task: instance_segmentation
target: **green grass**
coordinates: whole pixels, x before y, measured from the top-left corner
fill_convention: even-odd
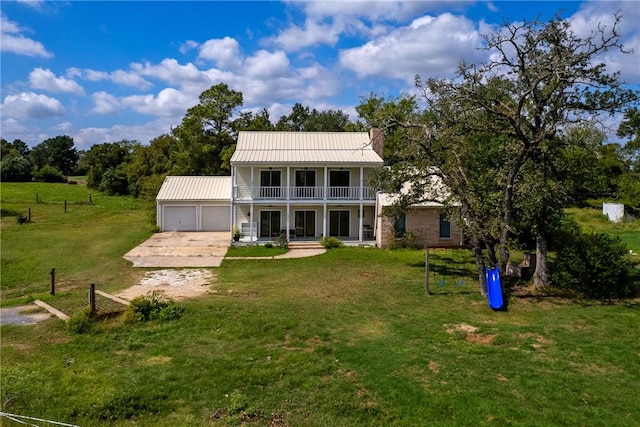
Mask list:
[[[72,335],[61,320],[53,318],[33,326],[2,326],[2,379],[2,411],[87,426],[207,426],[211,425],[380,426],[523,425],[637,426],[640,422],[640,405],[636,397],[640,376],[639,300],[615,304],[577,303],[555,298],[511,298],[508,312],[492,312],[470,279],[461,286],[445,286],[429,297],[424,295],[424,252],[411,250],[384,251],[372,248],[341,248],[310,258],[274,260],[227,260],[216,270],[215,292],[180,304],[187,308],[182,320],[127,325],[117,318],[97,322],[89,334]],[[112,225],[112,237],[122,231],[118,221],[111,223],[105,218],[101,221]],[[115,266],[108,264],[101,269],[105,275]],[[438,259],[447,267],[446,255]]]
[[[3,301],[49,292],[51,267],[56,269],[56,282],[59,289],[73,288],[94,283],[104,290],[112,286],[129,285],[139,274],[122,257],[126,252],[149,237],[155,228],[152,222],[153,205],[128,197],[112,197],[89,191],[85,186],[77,185],[32,183],[2,183],[0,196],[3,215],[1,219],[1,297]],[[26,216],[31,208],[31,223],[18,224],[14,215],[19,214]],[[68,207],[65,213],[65,199]],[[92,204],[88,204],[90,194]]]
[[[231,246],[226,253],[226,257],[270,257],[274,256],[281,255],[288,252],[288,249],[276,247],[274,246],[270,247],[262,246]]]
[[[601,209],[587,208],[571,208],[566,210],[566,213],[581,225],[582,229],[587,232],[595,232],[611,234],[619,237],[626,244],[628,248],[636,253],[640,253],[640,220],[627,221],[618,223],[614,223],[608,220],[606,216],[602,214]]]

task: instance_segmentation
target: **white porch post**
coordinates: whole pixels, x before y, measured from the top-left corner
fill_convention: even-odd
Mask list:
[[[324,168],[324,177],[323,206],[323,234],[322,232],[323,237],[327,237],[327,205],[328,183],[328,169],[326,165]]]
[[[237,184],[236,171],[234,167],[232,167],[231,174],[231,185],[232,189],[231,196],[232,194],[230,210],[231,208],[231,225],[230,232],[232,233],[230,241],[233,238],[233,228],[236,227],[237,221],[236,206],[235,202],[236,198],[236,193],[235,189]]]
[[[252,164],[250,172],[250,196],[251,200],[250,211],[250,216],[249,220],[250,226],[250,241],[252,241],[254,235],[253,222],[255,218],[254,215],[254,167]],[[257,240],[257,230],[255,230],[256,242]]]
[[[291,188],[290,183],[291,179],[290,172],[290,166],[287,166],[287,178],[286,201],[286,225],[285,229],[286,237],[286,241],[289,242],[290,240],[289,232],[290,226],[290,194]]]
[[[257,241],[257,230],[254,230],[253,224],[255,219],[254,212],[254,205],[253,201],[251,201],[250,208],[250,216],[249,220],[250,228],[249,226],[250,232],[250,241],[253,241],[254,231],[256,236],[255,240]]]
[[[363,241],[363,219],[364,215],[363,206],[363,197],[364,183],[363,181],[364,177],[363,168],[361,165],[360,170],[360,192],[359,219],[359,236],[358,234],[359,241]]]

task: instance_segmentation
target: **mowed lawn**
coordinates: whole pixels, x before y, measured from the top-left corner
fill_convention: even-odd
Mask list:
[[[216,270],[212,294],[179,303],[187,309],[180,321],[125,324],[118,318],[98,322],[88,334],[72,335],[61,320],[51,319],[32,326],[2,326],[2,411],[87,426],[109,425],[180,426],[241,425],[305,426],[526,425],[639,426],[640,404],[636,396],[640,382],[640,321],[638,300],[613,304],[581,303],[554,298],[512,297],[507,312],[492,312],[470,279],[459,285],[433,286],[434,295],[424,296],[424,252],[411,250],[388,251],[371,248],[340,248],[312,258],[276,260],[227,260]],[[107,260],[104,268],[88,267],[95,275],[127,277]],[[106,236],[126,234],[124,225],[115,220]],[[130,208],[132,217],[149,215],[148,206]],[[105,244],[113,257],[121,244]],[[150,222],[140,218],[141,235]],[[3,294],[4,290],[4,227],[3,231]],[[129,236],[130,245],[141,236]]]
[[[147,239],[153,232],[153,203],[143,202],[130,197],[113,197],[90,191],[83,185],[32,183],[2,183],[0,190],[2,215],[0,219],[1,241],[1,295],[3,300],[49,292],[51,268],[56,268],[56,282],[60,289],[88,286],[91,282],[103,287],[128,285],[138,275],[122,257],[131,248]],[[15,214],[27,216],[30,208],[32,223],[18,224]],[[68,204],[65,213],[65,200]]]

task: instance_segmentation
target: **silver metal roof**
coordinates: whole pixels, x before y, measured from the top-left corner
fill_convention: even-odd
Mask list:
[[[368,132],[281,132],[259,131],[241,131],[238,135],[236,149],[231,159],[231,164],[236,166],[240,163],[251,164],[351,164],[378,166],[383,164],[383,160],[374,151],[370,143],[370,138]]]
[[[156,200],[161,201],[183,200],[196,201],[200,200],[213,201],[231,201],[231,177],[227,176],[167,176],[164,181],[157,195]]]

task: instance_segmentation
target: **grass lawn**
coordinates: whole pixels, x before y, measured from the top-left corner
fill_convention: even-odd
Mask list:
[[[112,197],[90,191],[82,185],[31,183],[2,183],[0,194],[2,212],[1,225],[1,295],[2,300],[42,294],[49,291],[51,268],[56,268],[56,285],[61,290],[95,283],[104,290],[110,287],[128,285],[139,275],[122,256],[129,250],[145,240],[153,233],[153,203],[145,203],[129,197]],[[30,207],[32,222],[19,225],[16,219],[15,214],[27,215]],[[68,207],[65,213],[65,199]]]
[[[89,334],[72,335],[61,321],[54,318],[32,326],[3,326],[1,348],[2,411],[87,426],[199,426],[222,425],[306,426],[525,425],[638,426],[640,418],[637,390],[640,383],[640,314],[638,301],[626,301],[615,304],[579,303],[553,298],[511,298],[508,312],[492,312],[469,279],[461,286],[432,287],[433,295],[424,296],[424,252],[411,250],[388,251],[371,248],[340,248],[312,258],[273,260],[225,260],[216,272],[215,293],[180,303],[186,309],[184,317],[178,321],[125,324],[118,318],[98,322]],[[86,268],[98,274],[118,276],[120,281],[111,283],[113,289],[125,287],[128,267],[109,263],[119,247],[124,252],[144,238],[148,208],[131,204],[131,214],[144,229],[137,234],[121,237],[121,222],[104,217],[101,221],[118,243],[104,243],[111,255],[104,255],[106,265]],[[2,229],[2,292],[4,288],[5,227]],[[20,280],[16,279],[10,295],[18,295]],[[71,227],[77,238],[86,233]],[[75,239],[67,237],[67,245],[75,245]],[[54,229],[68,226],[62,221]],[[80,268],[74,274],[88,274]]]
[[[613,223],[603,214],[601,209],[585,208],[580,209],[576,208],[571,208],[566,210],[567,214],[579,223],[585,232],[600,232],[612,234],[618,236],[626,244],[628,248],[636,253],[640,253],[640,219],[628,222]]]

